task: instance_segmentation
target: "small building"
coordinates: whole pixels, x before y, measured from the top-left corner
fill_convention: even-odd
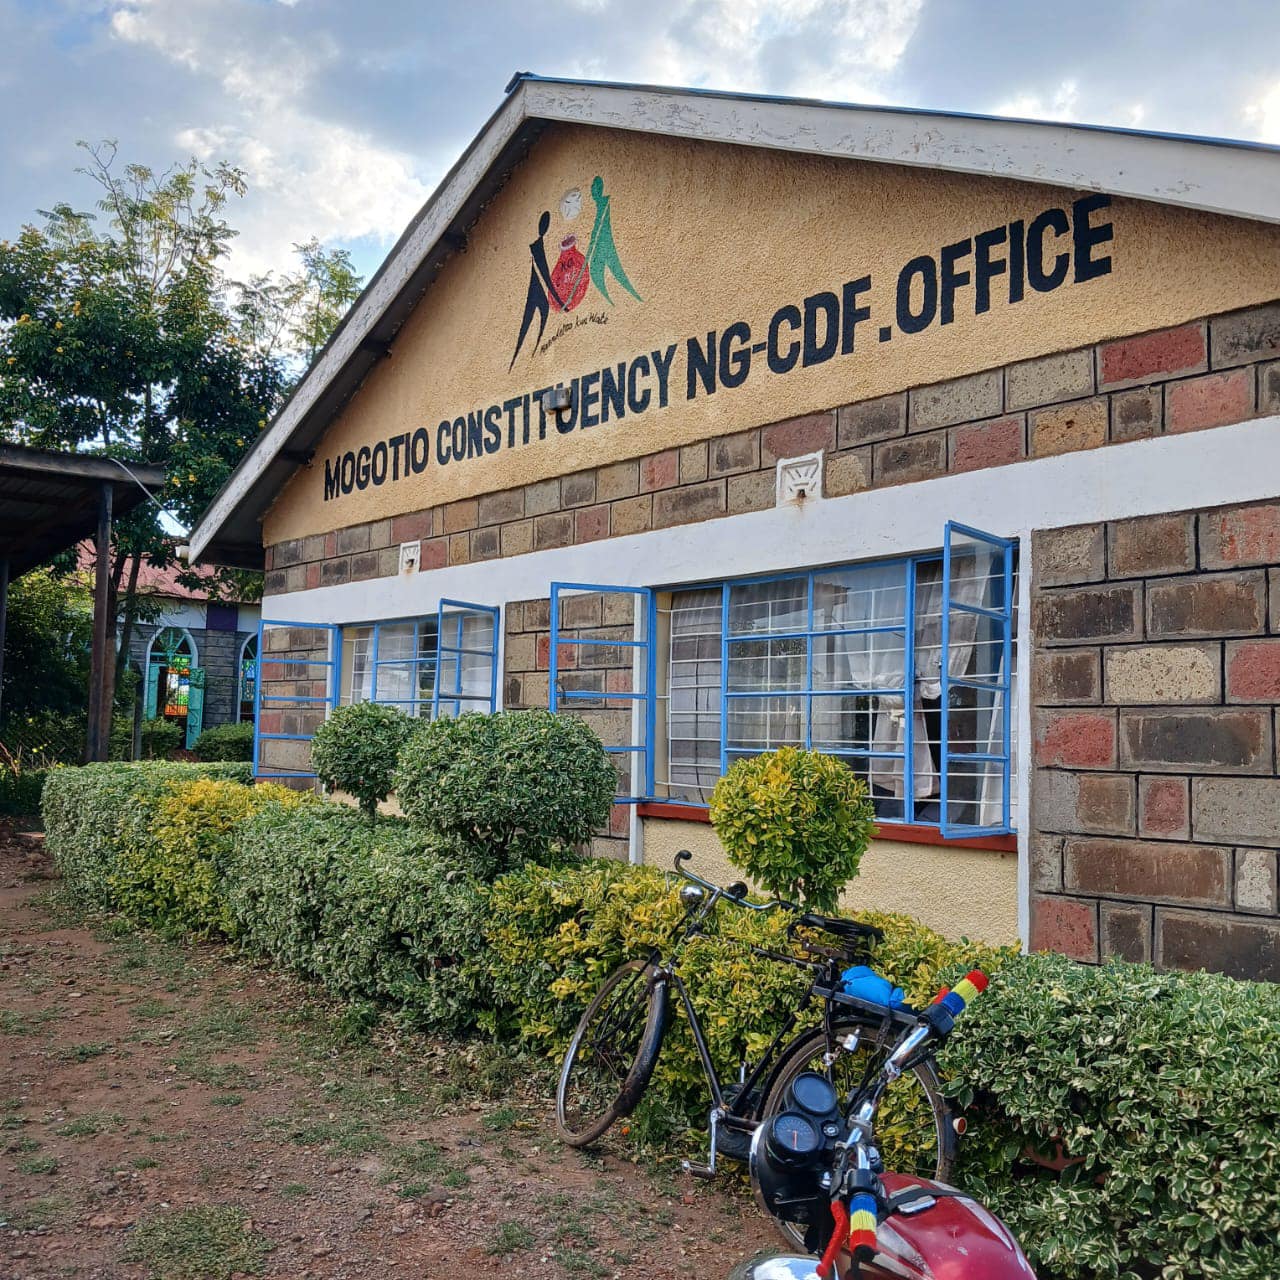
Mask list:
[[[310,734],[332,705],[373,697],[420,715],[545,705],[585,716],[617,755],[621,801],[597,851],[663,865],[686,846],[714,871],[719,855],[704,808],[715,779],[738,757],[792,742],[835,753],[868,783],[881,822],[852,901],[912,913],[946,932],[1058,949],[1089,962],[1115,956],[1280,980],[1276,876],[1280,829],[1280,152],[1256,145],[1068,125],[519,76],[192,535],[197,558],[266,568],[256,760],[261,776],[307,778]]]

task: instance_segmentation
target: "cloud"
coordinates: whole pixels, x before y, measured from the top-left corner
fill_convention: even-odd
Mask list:
[[[1250,133],[1258,140],[1274,144],[1280,144],[1280,80],[1277,80],[1254,101],[1246,105],[1242,113],[1243,120]]]

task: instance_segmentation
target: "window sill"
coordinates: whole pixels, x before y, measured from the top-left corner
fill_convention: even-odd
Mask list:
[[[937,828],[921,825],[885,822],[877,829],[877,838],[908,843],[1017,853],[1017,835],[1003,835],[950,839],[944,839]],[[637,814],[643,818],[678,820],[710,824],[709,812],[706,807],[651,801],[637,805]]]

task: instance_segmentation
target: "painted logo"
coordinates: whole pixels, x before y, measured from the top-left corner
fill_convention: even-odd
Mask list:
[[[638,301],[643,301],[626,275],[614,239],[611,210],[611,197],[605,194],[602,177],[595,176],[589,192],[595,207],[594,222],[584,255],[573,232],[565,234],[560,243],[560,253],[554,267],[550,266],[544,241],[551,224],[551,213],[543,210],[537,225],[537,238],[529,245],[531,257],[529,282],[521,325],[509,367],[513,365],[536,319],[538,329],[532,341],[535,350],[542,337],[550,311],[571,313],[583,300],[592,285],[612,307],[610,284],[627,292]],[[582,211],[582,193],[577,187],[565,192],[559,203],[559,212],[566,222],[575,220]]]

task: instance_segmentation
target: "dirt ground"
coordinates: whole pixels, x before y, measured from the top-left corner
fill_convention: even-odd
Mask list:
[[[334,1004],[303,985],[241,961],[225,948],[175,945],[104,919],[83,919],[64,906],[40,837],[0,823],[0,1275],[6,1280],[49,1278],[239,1277],[614,1277],[620,1280],[721,1279],[733,1263],[773,1238],[746,1195],[691,1181],[675,1168],[636,1165],[609,1152],[582,1155],[560,1145],[551,1134],[546,1070],[490,1046],[446,1044],[397,1034],[364,1011]]]

